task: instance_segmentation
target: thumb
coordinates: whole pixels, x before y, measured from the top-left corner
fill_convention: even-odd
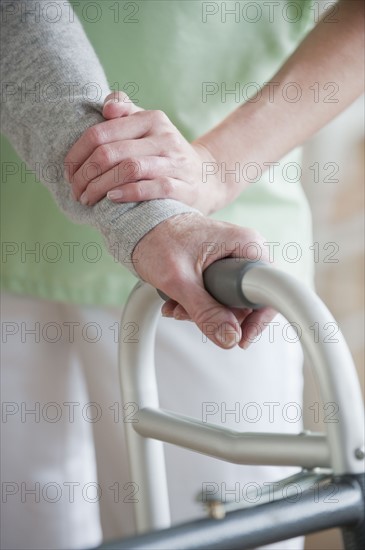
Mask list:
[[[118,118],[130,115],[143,110],[139,107],[136,106],[128,96],[128,95],[121,91],[117,91],[110,94],[105,98],[104,102],[103,111],[102,113],[105,119],[111,119]]]

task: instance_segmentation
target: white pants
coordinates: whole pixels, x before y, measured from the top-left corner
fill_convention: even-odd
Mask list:
[[[133,499],[138,497],[138,490],[128,472],[123,429],[127,415],[133,415],[133,408],[122,409],[117,372],[117,339],[120,309],[83,307],[6,294],[2,298],[2,499],[2,550],[63,549],[91,548],[106,540],[134,534]],[[156,356],[161,406],[182,413],[239,430],[297,432],[301,430],[300,406],[302,398],[302,353],[299,345],[288,342],[288,332],[281,330],[285,320],[278,318],[281,323],[270,336],[268,330],[246,352],[238,348],[226,352],[203,340],[193,323],[162,319],[158,328]],[[167,467],[173,522],[180,522],[199,517],[204,513],[196,498],[207,483],[214,484],[228,498],[247,497],[249,488],[280,479],[294,472],[293,468],[237,466],[166,444]],[[302,549],[302,538],[269,546],[282,549]]]

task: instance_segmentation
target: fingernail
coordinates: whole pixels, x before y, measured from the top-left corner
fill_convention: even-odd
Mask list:
[[[190,317],[186,314],[182,312],[179,311],[175,312],[175,310],[173,315],[176,321],[177,320],[188,320],[189,318]]]
[[[220,325],[215,333],[215,337],[217,341],[227,348],[232,348],[238,343],[240,339],[239,335],[234,327],[228,323],[224,323]]]
[[[83,205],[87,205],[89,201],[88,197],[86,192],[82,193],[82,194],[80,198],[80,203]]]
[[[107,194],[108,199],[113,200],[121,199],[123,196],[123,191],[119,190],[111,190],[113,191],[109,191]]]
[[[110,104],[120,103],[119,102],[119,101],[118,97],[115,97],[110,99],[104,103],[104,106],[106,106]]]

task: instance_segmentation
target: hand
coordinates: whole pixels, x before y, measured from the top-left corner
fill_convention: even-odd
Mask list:
[[[222,348],[233,348],[236,344],[245,349],[272,318],[276,315],[271,308],[263,308],[259,310],[228,308],[220,304],[205,291],[203,284],[202,273],[213,262],[224,257],[241,257],[256,260],[254,249],[258,246],[263,251],[261,259],[266,260],[264,239],[254,230],[210,219],[198,214],[189,213],[175,216],[159,224],[140,240],[133,253],[134,267],[142,279],[166,293],[171,299],[162,306],[162,313],[166,316],[181,320],[191,319],[209,339]],[[256,247],[250,246],[254,242]]]
[[[65,160],[67,180],[71,181],[74,197],[85,205],[93,205],[106,196],[115,202],[137,202],[154,199],[173,198],[198,209],[205,214],[210,214],[225,205],[224,186],[213,174],[203,179],[204,162],[215,162],[211,154],[202,143],[189,144],[168,118],[162,111],[149,111],[136,107],[123,92],[117,92],[106,97],[102,114],[108,120],[86,130],[70,150]]]

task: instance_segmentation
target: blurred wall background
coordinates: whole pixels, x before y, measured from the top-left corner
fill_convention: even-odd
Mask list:
[[[303,164],[303,186],[311,205],[313,216],[314,244],[313,252],[316,256],[316,291],[332,312],[350,347],[364,392],[364,98],[362,97],[346,111],[321,131],[305,145]],[[314,431],[321,431],[325,429],[322,418],[315,423],[313,413],[309,408],[313,402],[321,402],[308,364],[305,369],[305,426]],[[335,550],[344,548],[338,530],[333,530],[306,537],[306,548],[313,550]]]

